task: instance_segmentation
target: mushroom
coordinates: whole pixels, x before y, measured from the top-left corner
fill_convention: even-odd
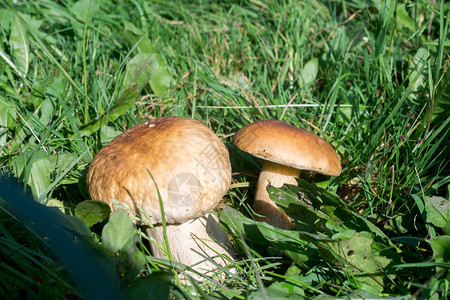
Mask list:
[[[217,217],[210,212],[215,208],[229,188],[231,181],[231,167],[227,148],[211,130],[200,122],[192,119],[180,117],[162,117],[138,124],[118,136],[100,150],[92,161],[87,176],[88,191],[92,199],[105,201],[111,206],[113,211],[125,207],[129,207],[129,213],[141,224],[148,222],[152,224],[145,232],[159,244],[150,243],[154,257],[165,258],[164,251],[163,221],[159,199],[162,201],[166,227],[166,236],[173,259],[189,266],[196,264],[194,269],[203,273],[217,269],[216,263],[223,266],[228,264],[232,255],[230,251],[231,245],[226,235],[219,227]],[[115,198],[120,205],[113,205]]]
[[[297,185],[295,178],[300,176],[300,170],[307,170],[331,176],[338,176],[341,172],[340,158],[329,144],[323,139],[316,135],[280,121],[272,120],[262,120],[250,124],[240,129],[233,138],[233,144],[240,149],[264,160],[261,172],[257,184],[253,206],[253,211],[265,217],[254,217],[260,221],[264,221],[276,227],[284,229],[291,229],[295,227],[287,215],[282,212],[270,198],[266,189],[267,185],[280,187],[284,184],[290,184]]]

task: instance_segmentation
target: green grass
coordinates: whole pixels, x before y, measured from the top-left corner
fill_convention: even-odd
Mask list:
[[[123,285],[134,283],[133,295],[140,295],[137,277],[166,283],[172,297],[250,298],[291,296],[295,297],[340,296],[367,293],[405,297],[448,298],[450,252],[448,208],[450,180],[449,155],[450,101],[449,4],[439,1],[222,1],[219,5],[213,1],[53,1],[0,1],[0,168],[5,175],[17,178],[38,202],[59,207],[66,215],[74,215],[75,206],[88,198],[85,177],[90,162],[99,149],[119,133],[148,117],[181,116],[195,118],[211,128],[228,147],[233,169],[233,187],[223,200],[224,208],[218,213],[238,250],[237,275],[224,282],[216,278],[188,286],[159,274],[170,263],[152,258],[146,247],[147,239],[141,233],[135,253],[145,253],[144,259],[121,257]],[[274,192],[284,195],[279,206],[289,212],[295,222],[302,219],[289,210],[289,202],[301,207],[292,195],[298,192],[312,193],[330,219],[314,215],[314,226],[286,232],[252,222],[250,207],[261,161],[239,151],[231,142],[232,134],[247,124],[261,119],[277,119],[321,135],[333,146],[341,157],[343,172],[338,178],[304,177],[299,188],[287,187]],[[28,231],[31,225],[5,203],[7,195],[0,191],[2,214],[0,225],[1,294],[22,297],[46,298],[50,293],[83,295],[83,288],[58,255],[48,253],[39,231]],[[382,265],[378,279],[360,275],[361,271],[337,262],[349,258],[338,253],[348,240],[360,242],[360,232],[374,242],[369,255]],[[96,244],[102,237],[103,221],[91,227]],[[335,244],[325,242],[316,236],[308,238],[307,232],[335,238]],[[433,203],[442,203],[439,209],[443,216],[435,213]],[[131,261],[142,269],[123,267]],[[307,183],[313,181],[329,193]],[[314,211],[303,208],[312,219]],[[373,283],[382,280],[381,288]],[[351,237],[343,235],[357,232]]]

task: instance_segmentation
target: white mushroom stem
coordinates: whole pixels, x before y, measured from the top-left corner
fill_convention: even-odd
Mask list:
[[[278,228],[285,229],[291,229],[295,227],[287,215],[282,212],[270,198],[266,188],[269,184],[275,187],[280,187],[284,184],[290,184],[297,185],[295,178],[300,176],[300,170],[265,160],[263,164],[257,185],[255,195],[253,206],[253,210],[258,214],[265,216],[266,217],[254,217],[259,221],[263,221]]]
[[[192,266],[194,270],[206,275],[210,275],[217,270],[217,266],[209,260],[213,259],[216,264],[221,266],[225,266],[229,264],[233,256],[230,252],[232,246],[225,232],[223,232],[219,226],[218,219],[214,214],[208,213],[206,215],[191,221],[178,225],[170,225],[166,226],[166,233],[168,242],[173,260],[184,264],[188,266]],[[147,229],[148,236],[154,239],[160,247],[164,247],[163,226],[156,227]],[[151,249],[154,256],[160,258],[169,258],[160,249],[157,245],[151,242]],[[196,276],[191,273],[189,274],[198,280],[202,280],[202,277]]]

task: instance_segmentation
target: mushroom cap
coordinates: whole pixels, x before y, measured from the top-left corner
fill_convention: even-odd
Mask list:
[[[87,184],[89,193],[92,199],[105,201],[115,210],[111,200],[115,199],[131,208],[131,214],[146,219],[141,213],[140,208],[148,215],[148,222],[156,225],[161,224],[161,213],[158,195],[159,190],[163,205],[167,224],[180,224],[203,215],[215,208],[229,188],[231,181],[231,167],[228,150],[218,137],[207,127],[198,121],[192,119],[180,117],[162,117],[138,124],[115,138],[100,150],[94,158],[87,174]],[[149,173],[154,177],[154,182]]]
[[[235,135],[233,139],[233,144],[240,149],[262,159],[302,170],[308,170],[327,175],[336,176],[340,175],[341,171],[341,167],[340,158],[330,145],[322,138],[314,134],[285,123],[280,121],[272,120],[262,120],[247,125],[239,130]]]

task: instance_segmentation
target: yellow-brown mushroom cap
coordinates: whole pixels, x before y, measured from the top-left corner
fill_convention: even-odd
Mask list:
[[[280,121],[272,120],[262,120],[247,125],[239,130],[235,135],[233,139],[233,144],[240,149],[262,159],[302,170],[308,170],[327,175],[334,176],[340,175],[341,171],[341,167],[340,158],[331,146],[322,138],[314,134],[285,123]]]
[[[148,215],[152,224],[161,224],[160,205],[156,186],[149,173],[151,173],[159,190],[163,203],[166,220],[168,224],[179,224],[198,217],[215,208],[228,189],[231,181],[231,167],[227,148],[215,134],[207,127],[198,121],[192,119],[179,117],[162,117],[138,124],[117,137],[99,151],[91,163],[87,176],[87,184],[89,193],[92,199],[105,201],[114,209],[111,199],[115,199],[131,208],[133,214],[142,216],[139,212],[138,206]]]

